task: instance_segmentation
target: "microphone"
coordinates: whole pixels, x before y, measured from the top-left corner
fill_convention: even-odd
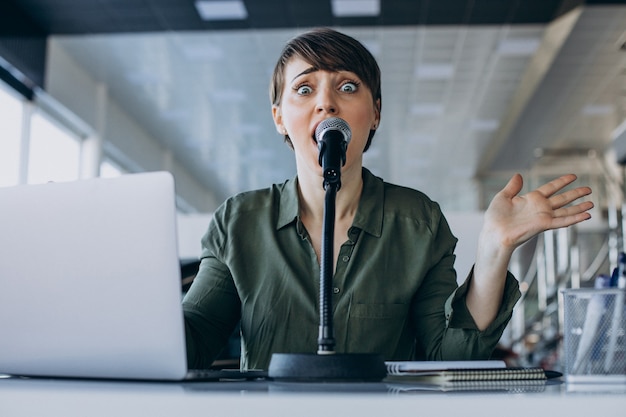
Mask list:
[[[340,181],[341,167],[346,163],[346,152],[347,146],[351,138],[351,130],[347,122],[340,118],[336,117],[332,117],[322,121],[317,127],[315,131],[315,139],[318,145],[319,153],[319,164],[323,167],[324,187],[328,184],[337,184],[337,190],[340,186]]]
[[[320,267],[319,304],[320,317],[317,354],[301,353],[273,353],[269,366],[268,375],[274,380],[311,382],[318,381],[381,381],[387,374],[386,366],[382,355],[375,353],[336,353],[333,329],[332,298],[333,253],[336,193],[340,186],[341,167],[346,163],[346,150],[351,137],[351,130],[347,122],[339,118],[334,117],[323,120],[315,129],[315,137],[319,151],[319,163],[323,167],[324,179],[323,186],[326,192],[324,206]]]

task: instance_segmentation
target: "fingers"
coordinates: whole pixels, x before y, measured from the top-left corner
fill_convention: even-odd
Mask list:
[[[578,199],[592,193],[591,187],[580,187],[557,194],[562,189],[576,180],[577,176],[573,174],[567,174],[553,180],[534,190],[549,199],[551,208],[555,210],[568,205]],[[582,211],[588,210],[593,207],[593,204],[586,209]]]
[[[547,198],[553,197],[553,208],[558,208],[568,204],[580,197],[590,194],[592,190],[588,187],[579,187],[574,190],[568,191],[557,196],[554,195],[576,180],[577,176],[574,174],[566,174],[547,183],[534,190]],[[502,190],[501,193],[506,196],[511,198],[515,196],[522,190],[523,184],[522,176],[518,173],[513,176]]]
[[[556,229],[570,226],[589,219],[591,218],[591,214],[586,211],[583,212],[563,217],[557,217],[553,218],[549,229]]]
[[[553,209],[557,209],[563,207],[580,198],[588,195],[592,192],[591,188],[587,187],[578,187],[578,188],[564,192],[563,193],[551,196],[550,199],[551,205]]]
[[[573,206],[564,207],[554,210],[553,214],[554,218],[575,216],[582,213],[587,214],[590,218],[590,213],[586,213],[593,208],[594,204],[590,201],[585,201]]]
[[[571,206],[569,204],[582,197],[589,195],[592,191],[590,187],[580,187],[557,194],[554,194],[574,181],[578,178],[574,174],[569,174],[558,178],[541,187],[536,191],[543,192],[549,198],[550,204],[553,210],[553,216],[550,229],[556,229],[570,226],[589,219],[592,215],[588,212],[595,206],[591,201],[584,201]]]
[[[539,192],[546,197],[550,197],[562,189],[576,180],[577,176],[573,174],[566,174],[547,183],[543,185],[535,190]]]
[[[521,175],[518,173],[512,177],[506,185],[501,191],[500,193],[504,196],[508,198],[512,198],[516,196],[522,189],[523,185],[523,180]]]

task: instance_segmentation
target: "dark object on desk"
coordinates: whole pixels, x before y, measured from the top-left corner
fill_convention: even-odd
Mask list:
[[[258,370],[241,371],[233,369],[223,369],[219,370],[209,369],[203,369],[199,370],[189,370],[186,381],[195,381],[199,382],[208,381],[246,381],[266,379],[268,375],[266,371]]]
[[[305,382],[313,382],[364,381],[372,382],[381,381],[386,375],[386,367],[381,355],[373,354],[286,354],[276,353],[272,355],[269,367],[269,378],[280,381]]]

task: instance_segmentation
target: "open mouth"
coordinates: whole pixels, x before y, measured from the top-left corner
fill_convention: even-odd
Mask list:
[[[318,125],[322,122],[321,121],[317,123],[316,123],[312,130],[311,138],[316,147],[318,146],[318,141],[317,141],[315,133]]]
[[[325,121],[329,119],[328,118],[324,118],[326,119],[319,120],[313,127],[311,135],[313,141],[315,142],[316,146],[318,146],[318,141],[316,137],[316,132],[320,124],[321,124]]]

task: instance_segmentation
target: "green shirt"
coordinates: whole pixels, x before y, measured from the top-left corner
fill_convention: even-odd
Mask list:
[[[456,241],[438,205],[418,191],[386,183],[363,168],[363,191],[353,223],[341,248],[332,282],[333,321],[337,353],[380,353],[387,360],[427,359],[434,360],[484,359],[489,357],[511,316],[513,307],[519,296],[517,281],[507,273],[505,293],[498,317],[487,329],[479,332],[464,303],[468,282],[458,288],[454,266]],[[299,216],[297,178],[267,189],[243,193],[229,199],[217,209],[202,242],[203,250],[199,271],[183,302],[185,316],[189,367],[208,367],[223,348],[237,323],[241,320],[242,352],[241,369],[267,369],[272,353],[316,353],[319,321],[318,304],[320,267],[314,250]]]

